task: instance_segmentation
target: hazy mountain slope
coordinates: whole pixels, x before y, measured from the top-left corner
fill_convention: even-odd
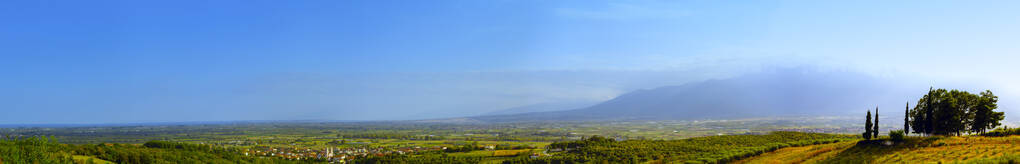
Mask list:
[[[577,109],[588,107],[599,103],[600,102],[582,101],[578,101],[576,102],[559,102],[541,103],[522,106],[505,109],[500,110],[482,114],[483,116],[494,115],[501,115],[518,114],[525,113],[544,112],[559,111]]]
[[[575,110],[492,116],[482,116],[472,118],[483,121],[523,121],[546,120],[604,120],[627,119],[685,119],[718,118],[787,115],[838,115],[861,113],[867,108],[879,105],[885,106],[892,110],[901,111],[906,101],[915,100],[909,97],[922,94],[927,86],[917,86],[913,88],[904,87],[904,82],[891,79],[877,78],[860,74],[841,72],[824,73],[794,69],[753,74],[727,79],[705,81],[676,86],[668,86],[651,89],[635,91],[621,95],[611,100],[589,107]]]

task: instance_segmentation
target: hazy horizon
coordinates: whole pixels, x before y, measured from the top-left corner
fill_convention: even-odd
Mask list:
[[[0,18],[6,21],[0,28],[0,73],[6,76],[0,82],[0,124],[80,124],[265,120],[403,120],[472,116],[528,105],[563,102],[595,102],[608,100],[632,91],[736,77],[777,70],[798,70],[823,73],[854,73],[900,82],[922,92],[929,87],[974,91],[992,90],[999,97],[1000,111],[1006,111],[1006,120],[1017,120],[1020,102],[1020,67],[1014,63],[1020,59],[1020,22],[1015,20],[1017,1],[962,4],[939,1],[873,1],[841,2],[787,1],[732,3],[717,1],[333,1],[306,2],[188,1],[160,2],[114,1],[0,1]],[[884,103],[877,102],[846,110],[859,110]],[[891,107],[890,114],[899,114],[902,104]]]

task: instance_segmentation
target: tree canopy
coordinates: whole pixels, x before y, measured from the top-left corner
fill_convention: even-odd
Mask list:
[[[914,108],[908,112],[910,119],[909,124],[914,133],[918,133],[932,135],[957,135],[968,132],[982,132],[1000,125],[1000,121],[1005,118],[1003,112],[995,112],[997,100],[998,98],[992,92],[987,90],[977,95],[965,91],[940,89],[930,89],[928,93],[920,99]]]

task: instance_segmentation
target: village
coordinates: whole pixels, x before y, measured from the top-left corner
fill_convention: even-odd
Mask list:
[[[429,151],[444,151],[450,147],[440,146],[420,147],[422,146],[389,148],[380,147],[370,148],[366,147],[354,148],[345,148],[331,147],[319,149],[288,147],[255,146],[257,147],[246,149],[242,153],[246,156],[278,157],[290,160],[323,160],[332,163],[343,163],[360,158],[372,156],[383,156],[393,154],[412,154],[416,152]],[[478,148],[483,150],[487,150],[491,151],[496,149],[496,145],[485,145]]]

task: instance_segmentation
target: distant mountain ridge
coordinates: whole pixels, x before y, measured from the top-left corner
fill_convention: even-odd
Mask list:
[[[633,120],[638,119],[661,120],[684,119],[728,118],[789,115],[844,115],[858,113],[879,104],[901,104],[897,106],[889,105],[893,109],[903,109],[903,101],[908,101],[910,96],[914,96],[914,90],[928,88],[907,88],[903,82],[892,79],[878,78],[862,74],[843,72],[822,72],[799,69],[787,69],[746,75],[728,79],[710,80],[674,86],[667,86],[630,92],[604,102],[585,108],[570,110],[470,117],[472,119],[487,122],[562,120]]]
[[[522,106],[504,109],[483,114],[481,116],[499,115],[520,114],[525,113],[546,112],[568,110],[574,109],[578,109],[594,105],[600,103],[596,101],[571,101],[569,102],[555,102],[541,103]]]

